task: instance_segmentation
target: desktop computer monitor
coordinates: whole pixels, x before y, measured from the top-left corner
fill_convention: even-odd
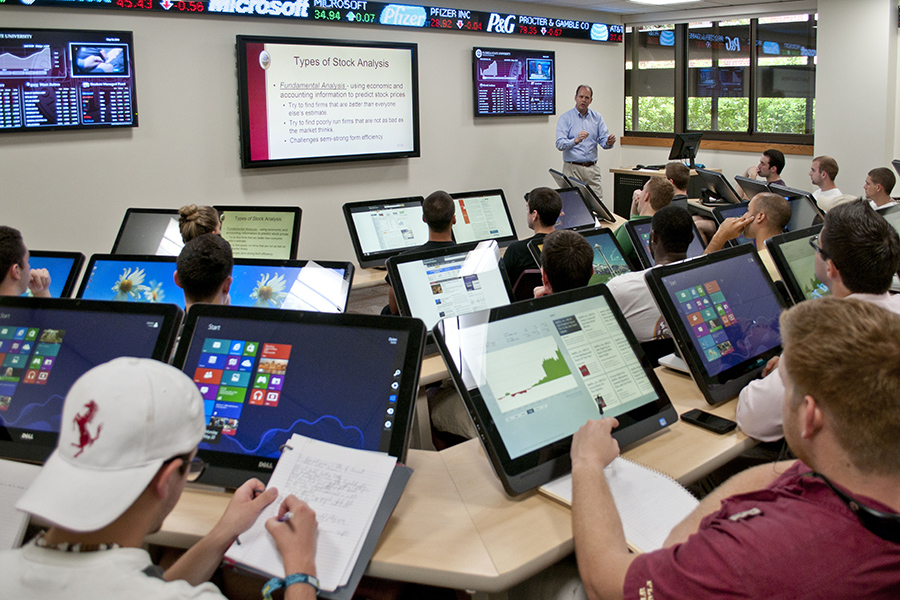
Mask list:
[[[735,176],[734,180],[742,190],[747,197],[752,199],[756,194],[768,192],[769,190],[768,185],[766,182],[740,176]]]
[[[702,179],[706,187],[715,198],[724,203],[728,203],[737,204],[742,202],[740,195],[736,192],[722,173],[701,168],[697,168],[696,172]]]
[[[508,495],[518,495],[563,475],[571,469],[569,454],[573,434],[588,420],[612,415],[620,421],[612,436],[623,446],[668,427],[678,416],[606,285],[595,285],[442,320],[433,332],[450,372],[477,427],[488,456]]]
[[[810,240],[819,234],[823,225],[817,225],[809,228],[792,231],[766,240],[766,246],[780,274],[791,299],[795,304],[805,300],[831,295],[830,291],[817,277],[815,273],[815,250],[810,244]]]
[[[595,224],[596,220],[578,188],[572,187],[572,188],[557,189],[562,201],[562,209],[559,217],[555,225],[555,229],[570,229]]]
[[[91,300],[100,300],[130,303],[172,303],[178,305],[183,311],[185,307],[183,291],[174,283],[174,274],[176,270],[176,257],[165,256],[110,254],[93,254],[89,260],[76,297]]]
[[[388,258],[410,248],[422,245],[428,241],[428,227],[422,220],[422,204],[425,199],[421,196],[354,202],[343,204],[343,211],[359,266],[363,268],[382,267]]]
[[[557,188],[565,188],[574,187],[568,177],[563,173],[557,170],[551,168],[549,171],[550,174],[553,178],[556,184]]]
[[[695,160],[697,152],[699,148],[702,133],[680,133],[675,135],[668,159],[671,160],[689,160],[689,165],[692,170],[696,167]]]
[[[47,269],[50,275],[51,281],[49,291],[52,298],[67,298],[71,296],[84,263],[85,257],[81,252],[64,252],[31,250],[29,254],[29,266],[33,269]],[[29,290],[25,295],[31,295]]]
[[[456,242],[461,243],[489,240],[494,239],[501,246],[506,246],[518,239],[503,191],[499,189],[456,193],[451,194],[455,204],[456,223],[452,227],[453,238]]]
[[[593,189],[583,181],[574,177],[570,177],[571,184],[578,189],[581,193],[585,203],[591,210],[598,219],[611,223],[615,223],[615,216],[605,205]]]
[[[77,378],[93,367],[118,357],[131,356],[167,361],[182,319],[182,311],[173,304],[119,304],[71,299],[0,297],[0,429],[0,457],[43,462],[55,447],[60,429],[63,404],[66,395]],[[121,390],[122,401],[127,402],[129,390]]]
[[[417,390],[425,332],[421,320],[373,315],[331,314],[212,305],[195,305],[189,312],[173,364],[194,379],[204,399],[206,432],[198,453],[210,466],[198,482],[235,488],[252,476],[267,481],[280,455],[280,448],[295,433],[340,445],[388,453],[404,461]]]
[[[652,227],[652,216],[638,219],[632,219],[625,223],[626,231],[628,234],[640,263],[640,268],[644,269],[652,267],[656,264],[650,250],[650,235]],[[687,252],[687,258],[691,258],[702,255],[705,248],[698,230],[695,225],[692,224],[693,237]]]
[[[630,272],[631,268],[624,256],[612,230],[605,228],[595,228],[591,226],[572,229],[587,240],[593,250],[593,274],[590,279],[588,285],[593,285],[605,283],[617,275]],[[531,239],[527,246],[537,264],[541,265],[541,253],[543,245],[543,240]]]
[[[346,312],[354,270],[352,263],[329,261],[236,259],[232,274],[233,279],[230,291],[231,306],[240,306],[337,313]]]
[[[182,238],[179,226],[179,211],[175,209],[141,208],[128,208],[111,251],[111,254],[178,256],[184,244]]]
[[[235,258],[288,260],[297,258],[302,210],[298,207],[284,206],[236,206],[216,205],[221,225],[221,234],[230,244]]]
[[[514,299],[504,269],[499,263],[499,251],[496,242],[490,241],[401,254],[388,259],[387,268],[401,314],[421,319],[429,330],[442,318],[508,304]]]
[[[719,225],[727,218],[733,218],[740,217],[746,214],[750,202],[746,201],[735,205],[718,206],[713,208],[713,214],[714,218]],[[730,247],[751,243],[751,240],[747,239],[741,232],[738,237],[727,242],[725,246]]]
[[[784,307],[783,302],[753,245],[745,244],[685,261],[657,267],[647,271],[647,282],[675,340],[678,349],[708,403],[715,404],[735,397],[746,384],[758,377],[768,360],[781,352],[778,318]]]

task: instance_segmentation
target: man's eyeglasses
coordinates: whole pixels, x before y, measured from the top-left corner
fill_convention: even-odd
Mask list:
[[[815,235],[809,239],[809,243],[812,248],[818,253],[822,255],[823,259],[831,259],[830,255],[821,248],[818,243],[819,235]]]
[[[182,473],[187,472],[186,481],[191,482],[197,481],[204,472],[207,467],[207,463],[202,459],[196,456],[192,458],[190,453],[185,455],[177,456],[165,461],[167,463],[180,458],[183,462],[181,469]]]

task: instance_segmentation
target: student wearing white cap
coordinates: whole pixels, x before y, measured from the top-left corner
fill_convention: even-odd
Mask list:
[[[218,524],[165,572],[154,566],[142,546],[145,536],[158,530],[179,499],[187,480],[198,477],[205,465],[195,455],[205,430],[202,398],[192,380],[176,368],[150,359],[120,358],[91,369],[74,383],[65,401],[58,445],[16,507],[52,525],[21,549],[0,553],[0,598],[85,599],[110,598],[175,599],[224,597],[208,580],[237,536],[248,529],[262,510],[279,496],[274,487],[262,492],[264,485],[254,478],[238,488]],[[272,518],[266,524],[281,554],[288,577],[273,586],[284,585],[287,600],[316,597],[315,562],[316,517],[310,507],[293,496],[286,497],[278,511],[283,520]]]

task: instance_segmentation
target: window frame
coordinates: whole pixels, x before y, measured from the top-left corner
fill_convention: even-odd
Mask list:
[[[758,113],[758,87],[757,76],[759,65],[757,48],[759,16],[750,17],[750,31],[751,57],[749,69],[749,105],[748,122],[752,124],[751,132],[718,131],[687,129],[688,117],[688,83],[689,79],[688,44],[688,22],[674,23],[675,39],[675,99],[674,132],[658,132],[633,130],[634,120],[641,118],[638,108],[640,96],[631,95],[626,82],[625,97],[631,97],[631,120],[626,119],[626,112],[624,102],[622,107],[625,126],[625,136],[632,138],[673,138],[676,133],[702,132],[704,141],[718,141],[792,145],[797,146],[814,146],[815,132],[799,134],[789,133],[760,132],[756,130]],[[626,53],[624,62],[632,61],[632,70],[637,70],[640,46],[634,37],[631,45],[630,56]],[[647,27],[649,23],[627,25],[631,32],[626,29],[626,36],[637,36],[639,27]],[[795,14],[809,14],[814,20],[816,11],[801,11]],[[807,99],[814,102],[815,94]],[[632,74],[632,81],[638,79]]]

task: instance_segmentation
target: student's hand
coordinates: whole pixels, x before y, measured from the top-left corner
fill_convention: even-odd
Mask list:
[[[769,360],[764,368],[762,372],[761,377],[766,377],[776,369],[779,363],[780,355],[776,355]]]
[[[747,224],[755,220],[752,215],[746,214],[740,217],[734,217],[726,218],[719,227],[713,238],[718,238],[723,241],[733,240],[740,236]]]
[[[223,515],[214,528],[219,534],[232,541],[239,535],[249,529],[263,509],[276,500],[278,495],[277,489],[271,487],[267,489],[261,481],[255,478],[247,481],[236,490]]]
[[[279,508],[278,517],[272,517],[266,521],[266,528],[272,536],[283,561],[286,574],[301,573],[316,575],[315,561],[317,530],[317,522],[315,512],[304,502],[292,495],[288,495],[284,500]],[[293,515],[283,522],[279,521],[289,512]]]
[[[32,293],[34,297],[50,297],[49,287],[51,280],[49,270],[41,268],[42,269],[30,269],[28,288]]]
[[[609,134],[607,138],[607,144],[604,148],[608,149],[612,148],[617,140],[616,136],[613,134]]]
[[[630,215],[634,215],[639,214],[640,208],[640,198],[643,192],[642,188],[638,188],[633,191],[632,198],[632,203],[630,209]]]
[[[541,285],[534,288],[533,291],[533,298],[539,298],[545,296],[552,294],[551,293],[546,286]]]
[[[754,166],[749,168],[745,171],[744,177],[752,179],[756,179],[758,175],[758,166]]]
[[[589,466],[593,465],[602,468],[611,463],[619,454],[619,444],[611,435],[611,430],[619,425],[616,418],[603,418],[599,420],[590,420],[574,434],[570,453],[574,470],[578,466]]]

